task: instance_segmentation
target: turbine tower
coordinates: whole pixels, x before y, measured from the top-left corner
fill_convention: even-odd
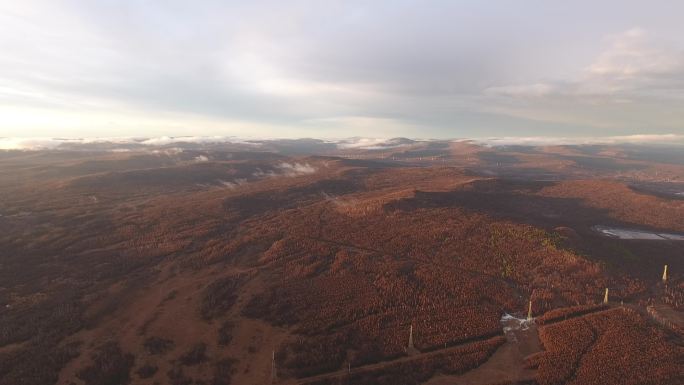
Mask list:
[[[532,318],[532,301],[530,299],[528,306],[528,310],[527,319],[529,322]]]
[[[410,350],[414,349],[413,336],[413,328],[411,323],[410,328],[410,332],[408,344],[408,349]]]
[[[276,370],[275,355],[275,351],[273,351],[272,356],[272,368],[271,383],[275,383],[277,379]]]

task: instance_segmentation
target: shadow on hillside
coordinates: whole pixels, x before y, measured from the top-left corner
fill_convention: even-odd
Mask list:
[[[446,192],[434,192],[416,191],[414,197],[397,200],[386,204],[385,209],[389,211],[397,210],[410,211],[423,208],[441,208],[456,207],[486,214],[494,218],[507,219],[542,227],[549,228],[565,226],[581,229],[587,229],[596,224],[618,225],[622,223],[610,217],[607,210],[592,208],[584,205],[580,199],[547,197],[533,195],[528,192],[512,190],[508,191],[455,190]]]
[[[472,184],[472,188],[443,192],[416,191],[414,197],[401,199],[387,203],[383,208],[387,211],[411,211],[422,209],[459,208],[487,215],[494,218],[528,224],[549,230],[568,227],[572,229],[571,234],[575,234],[564,241],[562,246],[571,248],[579,253],[604,262],[609,269],[622,273],[627,272],[632,275],[653,281],[658,279],[663,264],[684,268],[684,260],[676,257],[684,254],[684,242],[621,240],[602,236],[591,229],[595,224],[651,230],[655,230],[642,225],[623,222],[610,216],[609,211],[584,205],[581,199],[538,196],[533,194],[551,182],[533,182],[490,180]]]

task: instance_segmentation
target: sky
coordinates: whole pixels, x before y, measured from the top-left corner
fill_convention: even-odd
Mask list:
[[[580,137],[684,135],[684,1],[595,0],[589,1],[429,1],[382,0],[370,1],[290,1],[0,0],[0,137],[111,137],[179,135],[228,135],[247,138],[350,137],[476,138],[481,137]]]

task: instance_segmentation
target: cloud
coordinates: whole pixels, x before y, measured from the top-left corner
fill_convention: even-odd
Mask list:
[[[195,3],[172,0],[154,3],[125,0],[118,2],[24,0],[0,3],[0,129],[3,136],[19,136],[28,131],[41,136],[141,136],[152,137],[190,135],[253,137],[427,136],[432,137],[477,136],[485,131],[522,136],[547,129],[552,135],[597,125],[622,128],[622,133],[668,130],[683,121],[674,104],[653,106],[654,100],[682,98],[678,48],[684,34],[680,19],[684,6],[672,1],[665,7],[608,0],[599,3],[583,0],[564,5],[524,0],[494,7],[482,2],[301,1],[287,3],[274,1],[238,2],[209,0]],[[585,110],[592,104],[639,104],[637,118],[621,114],[628,108],[623,106],[608,114]],[[643,22],[644,27],[609,37],[602,53],[596,54],[601,36],[618,31],[633,20]],[[672,37],[674,44],[654,44],[656,33]],[[538,121],[561,124],[541,126]],[[593,17],[585,17],[590,6]]]
[[[525,84],[501,86],[490,87],[484,90],[485,94],[497,96],[522,97],[542,97],[550,95],[557,92],[557,88],[554,84],[548,83],[536,83],[532,84]]]
[[[529,83],[503,85],[488,87],[483,92],[484,99],[482,105],[483,111],[536,121],[597,128],[614,133],[642,132],[657,127],[661,130],[684,130],[684,109],[680,108],[684,100],[684,50],[641,28],[634,28],[607,38],[608,46],[574,77],[565,79],[539,80]]]
[[[62,144],[49,138],[0,138],[0,149],[5,150],[12,150],[35,149],[47,149],[54,148]]]
[[[684,134],[642,134],[640,135],[610,136],[602,137],[551,137],[547,136],[533,137],[497,137],[474,139],[474,142],[482,145],[491,146],[524,145],[535,146],[558,145],[581,145],[606,144],[618,145],[622,144],[661,145],[684,145]]]
[[[169,136],[164,136],[160,137],[147,138],[139,141],[139,144],[151,146],[161,146],[179,143],[207,144],[220,143],[237,143],[258,146],[259,144],[249,140],[241,139],[231,136],[179,136],[175,137]]]
[[[232,190],[237,188],[247,183],[247,179],[240,178],[232,181],[228,181],[220,180],[217,181],[219,185],[225,188]]]
[[[283,176],[287,177],[291,177],[303,175],[311,174],[316,172],[316,168],[307,163],[299,163],[297,162],[293,163],[283,162],[275,166],[277,170],[271,170],[264,172],[263,170],[259,169],[252,173],[252,176],[256,178],[267,178]]]
[[[60,138],[38,137],[0,137],[0,150],[41,150],[58,149],[65,146],[72,145],[77,145],[100,144],[104,143],[113,144],[131,144],[138,143],[139,139],[135,138],[109,138],[105,137],[99,138]]]
[[[233,137],[196,137],[180,137],[172,140],[168,137],[152,138],[5,138],[0,137],[0,150],[44,150],[101,149],[114,152],[144,151],[172,156],[183,153],[184,149],[170,145],[184,143],[195,143],[199,145],[224,144],[247,144],[251,147],[266,145],[273,139],[256,142]],[[576,136],[572,137],[546,136],[514,136],[462,138],[455,141],[472,141],[486,145],[498,145],[521,144],[533,145],[588,144],[657,144],[684,145],[684,134],[644,134],[609,136]],[[388,138],[372,138],[354,137],[345,139],[329,140],[328,143],[333,143],[341,150],[380,150],[412,145],[416,143],[428,143],[430,139]],[[282,162],[275,167],[279,173],[273,170],[265,171],[259,169],[253,173],[254,177],[292,176],[308,174],[316,172],[316,168],[308,163],[295,163]],[[192,159],[197,162],[205,162],[211,160],[205,155],[199,155]]]
[[[359,137],[349,139],[337,141],[336,144],[338,148],[343,149],[364,149],[369,150],[374,149],[389,148],[396,147],[399,145],[387,143],[388,140],[385,138],[357,138]]]
[[[412,144],[416,141],[420,141],[418,139],[398,138],[393,138],[389,139],[385,138],[375,138],[353,137],[355,138],[344,139],[333,141],[339,149],[352,149],[375,150],[389,149],[396,148]]]
[[[289,163],[283,162],[277,166],[281,171],[283,176],[296,176],[310,174],[315,173],[317,169],[307,163]]]
[[[262,143],[249,139],[237,138],[233,136],[182,136],[176,137],[163,136],[150,138],[136,137],[110,137],[88,138],[60,138],[38,137],[33,138],[9,137],[0,137],[0,149],[5,150],[37,150],[73,148],[77,146],[84,146],[98,144],[102,144],[153,148],[158,147],[162,147],[186,143],[202,145],[213,144],[228,144],[226,143],[245,145],[253,147],[259,147]],[[175,147],[165,149],[166,153],[172,153],[176,154],[183,151],[181,148]],[[126,149],[112,149],[112,151],[121,151]],[[159,150],[152,151],[159,153]]]
[[[590,74],[610,78],[614,80],[623,80],[639,78],[648,78],[652,79],[663,76],[670,77],[670,76],[679,77],[684,73],[684,52],[674,47],[668,47],[641,28],[634,28],[614,36],[610,37],[611,46],[598,57],[587,69]]]
[[[501,96],[513,98],[536,98],[540,99],[559,98],[568,98],[577,103],[598,101],[621,103],[634,101],[632,99],[655,97],[681,99],[684,88],[684,50],[666,44],[661,40],[640,28],[633,28],[622,33],[608,37],[609,47],[596,57],[592,63],[582,71],[581,75],[576,79],[543,81],[529,84],[518,84],[490,87],[485,90],[485,94],[492,96]]]

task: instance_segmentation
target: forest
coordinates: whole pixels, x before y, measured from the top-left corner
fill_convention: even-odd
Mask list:
[[[683,303],[684,244],[676,241],[623,240],[604,236],[593,228],[598,225],[684,233],[684,201],[647,190],[659,184],[636,188],[623,179],[626,171],[602,167],[592,170],[563,158],[569,169],[548,168],[559,180],[541,180],[528,172],[532,164],[560,159],[563,154],[467,147],[469,152],[484,154],[476,161],[460,152],[465,147],[439,146],[429,151],[447,151],[437,160],[417,161],[407,155],[422,148],[415,143],[409,148],[364,154],[364,159],[350,159],[340,154],[303,155],[217,149],[146,152],[0,151],[0,385],[198,384],[301,383],[320,384],[423,384],[441,375],[454,379],[483,365],[511,342],[500,321],[506,313],[525,318],[529,305],[542,350],[518,363],[535,376],[504,381],[513,384],[618,384],[625,377],[632,384],[679,384],[684,354],[679,324]],[[670,178],[684,168],[645,163],[633,173],[640,176],[649,167],[666,170]],[[499,175],[489,173],[493,159],[518,159],[500,166]],[[671,274],[664,283],[661,276],[666,263]],[[609,303],[603,304],[604,289],[610,288]],[[413,348],[407,348],[411,329]]]

